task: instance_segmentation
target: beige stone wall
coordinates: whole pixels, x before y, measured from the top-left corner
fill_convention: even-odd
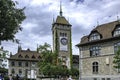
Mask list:
[[[82,55],[82,59],[80,59],[82,62],[82,68],[81,66],[82,71],[82,75],[85,76],[101,75],[117,75],[118,74],[117,69],[116,70],[113,66],[113,62],[114,50],[114,43],[118,41],[112,41],[110,42],[103,43],[97,44],[95,44],[87,46],[82,47],[81,53]],[[94,45],[100,45],[101,47],[101,51],[100,56],[94,57],[90,57],[90,56],[89,48]],[[98,62],[99,66],[99,69],[98,74],[93,74],[92,69],[92,63],[94,62]],[[106,60],[108,57],[109,61],[109,64],[106,64]]]
[[[83,64],[82,69],[82,75],[88,75],[86,76],[91,75],[95,75],[97,74],[93,74],[92,69],[92,63],[94,62],[98,62],[99,64],[98,63],[99,69],[97,76],[98,75],[112,75],[117,74],[116,70],[117,69],[113,68],[113,62],[112,64],[113,58],[113,56],[102,56],[104,57],[99,57],[95,58],[95,57],[92,58],[82,59],[82,66]],[[106,64],[106,58],[109,58],[109,62],[110,60],[109,64]]]

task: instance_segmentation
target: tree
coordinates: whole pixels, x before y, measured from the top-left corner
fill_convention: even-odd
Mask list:
[[[9,55],[9,51],[3,49],[3,47],[1,47],[0,50],[0,58],[2,61],[2,63],[0,65],[1,67],[5,67],[7,65],[3,62],[6,61]]]
[[[6,40],[6,41],[11,40],[16,42],[20,41],[19,40],[15,38],[15,35],[17,32],[22,30],[22,27],[20,25],[22,22],[26,17],[24,13],[24,10],[25,8],[20,9],[22,8],[17,8],[16,6],[18,3],[11,0],[0,0],[0,42]]]
[[[40,71],[44,76],[49,77],[55,77],[56,78],[61,77],[65,77],[71,74],[72,75],[78,75],[78,72],[75,73],[76,70],[77,71],[76,69],[72,69],[72,72],[70,68],[69,70],[66,66],[63,66],[61,62],[62,62],[61,59],[58,58],[58,54],[55,52],[53,52],[49,49],[51,49],[49,44],[45,43],[44,45],[40,45],[38,49],[37,48],[38,52],[42,53],[41,54],[41,58],[42,58],[40,62],[38,64]],[[72,73],[73,71],[74,73]]]
[[[119,47],[117,52],[115,54],[113,62],[114,64],[114,68],[118,69],[118,72],[120,72],[120,47]]]
[[[75,68],[71,68],[70,73],[71,75],[77,78],[78,76],[79,78],[79,70]]]

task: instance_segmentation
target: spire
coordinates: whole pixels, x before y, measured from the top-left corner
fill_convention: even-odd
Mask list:
[[[61,0],[60,1],[60,16],[62,16],[62,12],[63,14],[62,9]]]
[[[54,18],[54,14],[53,17],[53,24],[55,22]]]

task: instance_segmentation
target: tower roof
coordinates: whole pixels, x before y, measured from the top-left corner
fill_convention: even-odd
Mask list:
[[[57,16],[56,20],[54,24],[60,24],[67,25],[71,25],[66,19],[64,16]]]

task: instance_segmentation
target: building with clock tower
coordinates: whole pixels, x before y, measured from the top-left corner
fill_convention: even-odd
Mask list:
[[[70,69],[72,65],[72,50],[71,35],[71,27],[72,25],[68,22],[70,21],[67,21],[65,17],[62,15],[62,9],[60,5],[60,13],[57,17],[55,21],[53,20],[52,28],[53,42],[53,51],[56,51],[58,55],[58,59],[59,57],[62,61],[62,65],[63,65]]]

